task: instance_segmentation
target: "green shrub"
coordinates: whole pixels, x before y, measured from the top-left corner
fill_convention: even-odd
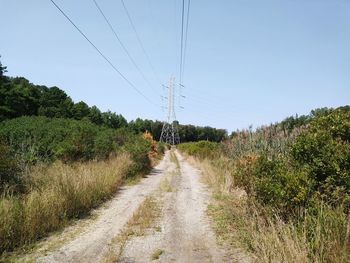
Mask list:
[[[157,142],[157,153],[160,154],[164,154],[166,146],[165,143],[161,142]]]
[[[66,137],[63,141],[58,143],[53,149],[56,156],[61,159],[65,161],[88,160],[95,158],[95,140],[97,137],[98,129],[89,123],[85,122],[81,122],[72,129],[70,131],[66,136]]]
[[[6,186],[14,186],[18,189],[22,184],[18,165],[16,160],[13,156],[10,151],[10,148],[0,141],[0,192],[3,191]]]
[[[114,130],[108,129],[104,129],[103,132],[99,132],[96,136],[95,138],[94,149],[94,155],[95,155],[97,159],[107,159],[111,153],[115,151],[116,147],[116,143],[115,140],[116,136],[116,132]]]
[[[149,171],[151,167],[151,163],[148,154],[151,148],[151,143],[140,135],[131,135],[133,136],[129,136],[129,138],[122,147],[122,150],[130,154],[133,161],[133,166],[129,173],[130,177],[134,176],[141,172],[145,172]]]
[[[211,158],[219,156],[221,152],[220,144],[218,143],[206,141],[201,141],[197,142],[185,143],[179,145],[178,148],[182,151],[190,155],[196,156],[196,157],[204,159],[205,158]]]
[[[296,169],[287,162],[287,160],[280,158],[276,158],[270,159],[265,156],[260,156],[254,166],[253,173],[256,199],[263,204],[271,207],[278,211],[283,215],[290,216],[306,205],[310,197],[313,182],[305,171],[298,169]]]
[[[331,205],[336,206],[341,204],[350,209],[350,118],[350,110],[347,106],[332,111],[327,115],[323,115],[312,120],[309,128],[298,137],[292,148],[291,154],[296,163],[307,170],[311,179],[315,180],[315,191],[319,191],[323,200],[327,201]]]
[[[242,234],[242,239],[259,258],[263,262],[350,262],[349,243],[350,180],[350,106],[335,109],[323,109],[314,111],[308,116],[301,118],[289,118],[282,123],[260,128],[255,131],[249,130],[235,132],[229,141],[224,142],[222,149],[199,143],[180,144],[179,149],[186,153],[206,160],[204,164],[210,163],[215,168],[213,173],[207,166],[203,166],[203,172],[223,197],[227,195],[229,202],[224,203],[225,221],[229,223]],[[237,186],[246,190],[248,200],[243,200],[247,210],[241,208],[234,190]],[[225,227],[226,233],[229,227]]]
[[[22,160],[27,163],[33,164],[39,161],[52,161],[59,159],[66,161],[75,161],[79,160],[84,161],[96,158],[101,159],[106,158],[115,148],[115,130],[110,129],[95,125],[87,121],[80,121],[67,119],[40,117],[30,116],[32,117],[21,117],[0,123],[0,135],[7,143],[10,147],[12,153],[17,155]]]

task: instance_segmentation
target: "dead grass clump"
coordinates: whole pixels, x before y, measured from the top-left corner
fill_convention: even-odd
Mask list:
[[[109,248],[109,252],[107,254],[101,262],[106,263],[117,262],[122,254],[127,243],[130,238],[134,236],[141,236],[145,234],[145,232],[153,226],[157,218],[160,216],[161,212],[160,205],[155,197],[149,196],[144,200],[132,217],[128,222],[124,230],[117,236],[112,240],[112,243]]]
[[[127,155],[121,155],[107,161],[93,161],[86,163],[80,163],[72,165],[65,164],[58,162],[50,166],[35,167],[28,176],[27,180],[28,188],[28,193],[21,196],[2,196],[0,199],[0,251],[10,251],[17,247],[31,243],[44,236],[49,232],[61,228],[69,219],[79,217],[87,213],[90,209],[95,207],[108,198],[110,198],[121,184],[129,169],[132,163],[131,158]]]

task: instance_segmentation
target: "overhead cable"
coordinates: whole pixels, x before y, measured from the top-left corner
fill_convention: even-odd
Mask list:
[[[147,85],[153,89],[154,89],[153,87],[140,68],[135,61],[126,47],[121,40],[113,26],[111,24],[109,20],[104,13],[98,4],[96,0],[93,0],[94,3],[96,7],[100,13],[103,17],[105,21],[108,25],[110,29],[118,41],[124,51],[136,69],[142,77],[147,84]]]
[[[122,5],[125,12],[128,18],[130,24],[134,32],[137,39],[139,45],[143,53],[146,58],[149,65],[153,72],[153,73],[160,84],[161,84],[161,82],[157,73],[151,61],[150,57],[147,52],[142,42],[135,25],[129,12],[123,0],[121,0]]]
[[[69,17],[56,3],[54,0],[50,0],[51,2],[60,12],[75,28],[90,44],[99,54],[112,68],[115,72],[119,74],[129,85],[132,88],[140,95],[150,103],[153,105],[158,107],[158,105],[156,104],[151,100],[134,85],[124,74],[122,74],[110,60],[110,59],[106,57],[88,37],[82,31]]]

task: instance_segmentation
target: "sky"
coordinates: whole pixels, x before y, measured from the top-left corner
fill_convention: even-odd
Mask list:
[[[350,0],[191,0],[188,35],[182,95],[187,97],[176,102],[176,118],[183,124],[206,125],[231,131],[251,126],[256,127],[278,121],[295,114],[308,114],[312,109],[320,107],[335,107],[350,104]],[[181,0],[124,0],[154,70],[150,65],[136,38],[120,0],[96,0],[132,57],[146,78],[145,80],[129,59],[94,4],[93,0],[54,0],[98,48],[129,81],[151,101],[146,100],[121,77],[76,30],[53,5],[50,0],[0,0],[0,52],[2,65],[7,66],[9,76],[24,76],[33,83],[62,88],[75,102],[84,101],[91,106],[95,105],[104,111],[111,110],[131,120],[138,117],[150,119],[165,120],[167,112],[162,107],[161,96],[166,96],[167,90],[162,85],[168,85],[170,77],[174,77],[178,88],[181,38]],[[177,88],[177,99],[180,92]]]

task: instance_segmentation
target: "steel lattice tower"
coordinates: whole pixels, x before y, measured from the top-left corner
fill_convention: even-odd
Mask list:
[[[176,120],[175,107],[175,93],[174,86],[175,78],[171,77],[169,82],[169,86],[165,87],[169,89],[168,98],[167,96],[168,102],[168,113],[167,120],[168,121],[164,122],[161,134],[160,141],[163,142],[167,143],[171,145],[175,145],[180,143],[180,139],[178,131],[178,121]]]

